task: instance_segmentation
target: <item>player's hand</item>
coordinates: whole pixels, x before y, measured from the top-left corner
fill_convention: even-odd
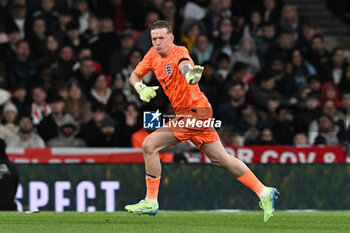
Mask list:
[[[192,85],[196,84],[200,81],[202,73],[204,69],[204,67],[197,65],[196,65],[191,68],[186,76],[186,79],[188,83]]]
[[[149,102],[150,100],[156,96],[156,94],[155,90],[156,90],[160,87],[158,86],[154,86],[148,87],[147,85],[143,84],[142,84],[137,87],[136,88],[136,89],[140,96],[141,100],[145,102]]]

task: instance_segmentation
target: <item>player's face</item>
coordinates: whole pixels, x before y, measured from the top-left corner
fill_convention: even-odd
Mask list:
[[[161,28],[152,30],[151,29],[151,33],[152,43],[158,54],[162,55],[160,56],[165,56],[169,54],[172,47],[174,38],[173,34],[169,33],[168,33],[166,28]]]

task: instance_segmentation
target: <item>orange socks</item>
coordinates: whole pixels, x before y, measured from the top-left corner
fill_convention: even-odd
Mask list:
[[[147,189],[146,198],[148,200],[157,200],[158,196],[159,187],[160,183],[160,176],[156,178],[150,178],[146,176],[146,185]]]
[[[237,178],[240,182],[249,188],[253,191],[259,196],[259,194],[261,194],[265,187],[258,179],[253,173],[253,172],[249,170],[249,171],[244,174],[241,176]]]

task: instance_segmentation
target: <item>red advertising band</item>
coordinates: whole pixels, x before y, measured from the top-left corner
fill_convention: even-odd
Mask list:
[[[111,149],[107,148],[45,148],[35,149],[31,148],[29,149],[13,149],[7,150],[7,154],[11,161],[18,163],[80,163],[144,163],[142,149],[124,148],[115,148]],[[288,163],[303,164],[323,163],[327,164],[344,163],[350,163],[350,159],[347,154],[345,149],[339,146],[319,146],[301,147],[279,146],[252,146],[230,147],[225,147],[228,153],[248,164],[257,163],[269,163],[284,164]],[[211,163],[204,154],[197,152],[186,152],[185,155],[190,163]]]

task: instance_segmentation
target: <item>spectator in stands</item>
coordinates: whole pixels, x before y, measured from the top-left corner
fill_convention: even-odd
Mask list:
[[[7,29],[12,28],[16,28],[19,30],[20,34],[20,38],[24,40],[25,36],[29,35],[30,27],[30,17],[27,13],[26,2],[25,0],[15,0],[13,1],[12,2],[11,15],[6,19],[4,25],[6,25]]]
[[[125,65],[121,71],[121,74],[124,78],[124,80],[130,77],[131,74],[134,69],[135,69],[139,62],[141,62],[143,55],[141,50],[136,48],[133,48],[130,52],[127,57],[127,61]],[[150,72],[144,76],[143,77],[142,79],[143,83],[148,84],[151,80],[152,76],[152,72]],[[129,84],[131,83],[128,82],[124,82],[124,89],[126,89],[131,92],[135,89]]]
[[[340,144],[339,135],[340,128],[336,125],[335,126],[331,118],[325,115],[322,115],[317,118],[318,129],[319,129],[317,137],[315,139],[314,144],[331,145],[338,145]]]
[[[92,147],[98,138],[100,133],[100,129],[102,118],[103,120],[106,115],[106,108],[103,104],[99,103],[93,103],[91,106],[91,113],[92,117],[91,120],[85,123],[81,124],[80,131],[78,136],[84,140],[87,144],[88,147]]]
[[[50,66],[55,64],[58,60],[59,55],[59,51],[61,44],[59,38],[52,34],[48,34],[50,35],[47,35],[45,42],[44,41],[45,45],[43,59],[45,62],[46,63],[50,65]]]
[[[67,100],[69,96],[68,85],[64,84],[57,86],[57,95],[58,95],[62,97],[64,101],[68,101]]]
[[[166,20],[172,27],[173,32],[175,40],[175,44],[177,44],[177,40],[180,38],[181,34],[181,26],[183,22],[182,17],[178,17],[177,8],[176,4],[174,0],[164,0],[162,4],[161,10],[164,16],[164,20]]]
[[[262,35],[255,36],[254,39],[256,43],[256,53],[258,57],[261,64],[264,64],[264,57],[267,51],[275,42],[276,38],[276,28],[274,24],[272,23],[267,23],[262,26]],[[270,0],[273,1],[275,0]]]
[[[80,65],[78,70],[73,73],[73,74],[75,81],[72,81],[79,83],[79,85],[85,96],[89,95],[91,86],[92,86],[92,82],[95,78],[97,74],[96,73],[95,65],[93,59],[90,57],[86,57],[88,58],[84,58],[79,61]]]
[[[221,16],[224,17],[230,17],[232,18],[233,16],[232,9],[233,5],[232,7],[232,1],[230,0],[222,0],[222,7]]]
[[[248,101],[258,107],[263,109],[267,107],[267,102],[270,98],[275,97],[281,98],[281,97],[278,92],[274,89],[275,85],[275,79],[274,74],[266,74],[262,79],[260,85],[256,84],[252,85],[247,94],[247,97]]]
[[[141,103],[138,93],[134,90],[136,89],[129,87],[130,85],[130,83],[126,81],[126,77],[120,73],[116,73],[112,79],[112,85],[111,87],[113,91],[114,92],[118,91],[123,93],[126,98],[127,98],[127,102],[133,102],[140,106],[142,105],[142,101]],[[153,74],[148,74],[151,75]]]
[[[112,19],[114,23],[115,27],[115,31],[116,31],[118,35],[128,24],[132,19],[138,20],[138,17],[133,17],[136,16],[134,15],[139,16],[139,11],[135,11],[133,7],[129,9],[127,1],[111,0],[113,1],[95,2],[95,5],[97,5],[96,9],[92,9],[92,11],[96,13],[99,17],[108,17]],[[134,25],[132,21],[131,23],[133,25]]]
[[[281,105],[280,100],[278,97],[274,97],[274,96],[267,100],[267,106],[266,110],[263,110],[259,112],[259,114],[266,123],[266,125],[271,126],[276,122],[277,114],[277,108]]]
[[[101,103],[105,105],[107,105],[108,101],[111,96],[112,92],[111,88],[108,87],[107,77],[103,74],[99,73],[92,81],[92,87],[90,91],[90,95],[92,100],[92,102],[96,101]]]
[[[305,57],[316,69],[321,81],[323,82],[327,81],[330,79],[328,74],[327,65],[327,64],[329,60],[329,53],[325,46],[325,44],[323,36],[317,34],[312,37],[311,42],[311,50],[306,53]]]
[[[293,145],[296,147],[305,147],[309,146],[308,139],[305,133],[303,132],[298,132],[294,134],[293,141]]]
[[[15,166],[8,158],[6,154],[6,143],[2,140],[0,138],[0,168],[1,166],[0,175],[0,211],[16,211],[17,207],[15,202],[15,198],[19,181],[17,168]]]
[[[335,102],[332,100],[326,100],[323,105],[322,110],[322,115],[324,115],[331,119],[333,124],[335,125],[334,128],[337,129],[337,133],[344,125],[344,123],[340,117],[341,115],[339,111],[337,110]],[[317,136],[317,134],[319,131],[319,125],[317,119],[316,119],[309,124],[308,133],[309,142],[314,145],[314,141]]]
[[[249,88],[249,84],[253,81],[253,77],[255,76],[248,76],[247,73],[248,68],[247,64],[246,64],[242,62],[236,62],[233,66],[232,71],[232,75],[229,75],[227,79],[226,79],[224,83],[226,89],[228,83],[237,80],[237,81],[241,81],[243,82],[245,86],[245,90],[248,90]]]
[[[66,84],[67,84],[68,80],[72,75],[73,71],[73,66],[75,62],[74,57],[74,53],[72,47],[67,45],[65,45],[60,49],[59,53],[58,62],[53,65],[52,74],[56,84],[59,86]]]
[[[219,111],[219,115],[223,125],[226,126],[234,126],[235,122],[238,117],[238,111],[239,107],[243,105],[246,101],[245,97],[246,93],[246,92],[243,81],[235,80],[228,84],[228,91],[229,101],[226,103],[224,103],[220,106]]]
[[[311,76],[309,77],[308,86],[310,87],[311,91],[319,94],[320,96],[321,92],[321,89],[322,85],[320,79],[319,80],[318,76]]]
[[[337,85],[330,81],[323,84],[321,90],[321,106],[323,105],[326,100],[331,100],[335,102],[336,106],[337,107],[341,107],[340,93],[339,92]]]
[[[316,28],[311,23],[307,22],[308,23],[303,23],[302,29],[302,33],[299,39],[299,41],[298,46],[303,54],[304,54],[311,50],[311,41],[314,35],[315,37],[316,33]]]
[[[291,59],[293,66],[293,77],[296,83],[296,84],[300,85],[308,82],[309,77],[313,75],[317,75],[316,70],[309,62],[304,59],[303,59],[301,51],[298,49],[294,49],[291,55],[292,55]]]
[[[263,2],[264,8],[262,17],[262,21],[265,23],[271,22],[272,23],[277,26],[278,24],[279,26],[281,15],[281,11],[279,7],[277,5],[276,0],[264,0]]]
[[[47,94],[51,95],[56,92],[56,88],[51,72],[50,66],[47,64],[44,63],[39,66],[38,67],[38,75],[34,78],[32,80],[30,84],[29,83],[30,86],[37,85],[41,85]]]
[[[51,113],[51,107],[46,103],[47,94],[42,86],[37,85],[32,88],[32,97],[33,101],[31,105],[31,116],[33,120],[33,124],[36,128],[42,120]]]
[[[8,79],[8,87],[11,89],[18,85],[25,85],[29,83],[31,77],[35,75],[36,71],[34,64],[29,55],[30,55],[30,47],[27,41],[22,40],[18,42],[17,42],[15,50],[15,61],[11,62],[7,62],[7,67],[8,73],[7,71]]]
[[[107,111],[110,116],[115,120],[117,125],[119,125],[123,122],[125,122],[125,118],[124,111],[127,103],[127,99],[123,92],[119,90],[115,90],[112,92],[112,96],[111,96],[107,105]]]
[[[18,112],[17,107],[12,103],[10,102],[6,104],[3,109],[3,114],[2,125],[11,132],[12,136],[16,133],[17,133],[19,129],[18,122]]]
[[[16,44],[21,40],[21,37],[19,31],[15,26],[14,28],[10,28],[6,29],[7,41],[0,44],[0,52],[1,52],[0,56],[0,60],[4,61],[8,61],[15,60],[16,57],[15,52],[16,48]]]
[[[348,65],[347,65],[345,70],[344,71],[342,75],[342,77],[338,85],[340,92],[342,93],[346,92],[350,90],[350,64]]]
[[[91,118],[90,104],[83,93],[79,83],[75,82],[74,82],[70,84],[69,91],[69,96],[66,102],[66,112],[72,116],[74,120],[81,124],[89,121]]]
[[[58,136],[59,134],[59,127],[63,124],[63,120],[65,119],[69,119],[73,120],[72,116],[65,112],[65,103],[62,97],[57,95],[50,98],[48,102],[52,111],[50,115],[46,116],[40,123],[38,127],[38,134],[42,137],[45,142],[47,142],[51,139]]]
[[[79,32],[81,33],[85,32],[88,28],[89,22],[89,18],[91,14],[91,13],[89,10],[89,6],[87,1],[85,0],[75,0],[74,3],[74,12],[79,22]]]
[[[88,27],[84,32],[83,36],[85,37],[89,44],[91,44],[98,40],[99,39],[98,35],[100,31],[99,30],[99,25],[100,23],[98,17],[95,15],[91,14],[88,19]]]
[[[33,132],[33,128],[32,117],[28,115],[24,115],[20,117],[19,122],[19,132],[12,137],[9,141],[8,144],[8,148],[41,148],[45,147],[45,144],[43,140],[38,134]]]
[[[262,19],[260,14],[259,11],[253,11],[250,15],[250,17],[247,25],[245,26],[244,31],[244,36],[253,37],[260,36],[263,34],[262,23]]]
[[[88,46],[88,42],[87,41],[84,37],[80,35],[79,30],[79,22],[76,20],[72,20],[72,21],[66,24],[66,36],[64,40],[64,44],[67,45],[68,45],[73,48],[74,54],[77,54],[80,49]]]
[[[213,59],[214,51],[214,46],[210,42],[205,34],[202,34],[197,37],[195,48],[194,46],[192,53],[194,55],[195,55],[198,61],[198,64],[203,65],[204,62],[210,61]]]
[[[235,25],[232,19],[227,17],[223,17],[225,18],[222,18],[219,24],[219,34],[218,38],[213,41],[215,45],[216,51],[215,53],[226,53],[231,58],[236,45],[238,44],[241,39],[242,35],[239,33],[235,32]]]
[[[278,144],[285,145],[291,145],[294,133],[294,117],[291,111],[291,110],[286,107],[282,106],[281,106],[277,108],[276,113],[277,116],[275,121],[271,127],[272,130]]]
[[[183,31],[180,43],[182,43],[188,50],[190,54],[191,54],[194,47],[196,43],[197,39],[200,34],[204,33],[204,27],[201,22],[202,21],[193,20],[189,20],[184,23],[182,31]]]
[[[215,74],[221,82],[225,81],[229,75],[231,71],[230,65],[231,61],[228,55],[224,53],[222,53],[218,55],[216,60],[217,64],[217,68]]]
[[[60,38],[63,38],[65,36],[66,28],[67,24],[73,20],[73,16],[69,10],[65,10],[61,11],[58,17],[59,22],[59,26],[56,33]]]
[[[284,30],[280,34],[278,38],[278,40],[276,44],[271,46],[267,51],[265,55],[265,62],[268,62],[272,60],[277,57],[281,58],[286,61],[288,57],[290,57],[292,51],[295,45],[294,37],[293,36],[293,32]]]
[[[292,32],[293,32],[294,41],[295,40],[297,40],[299,36],[299,27],[300,27],[299,23],[299,19],[297,9],[295,5],[287,4],[285,5],[284,5],[282,9],[281,20],[281,28],[284,30],[288,30]]]
[[[128,61],[128,57],[130,53],[133,49],[135,44],[135,41],[133,33],[131,29],[125,29],[121,34],[121,47],[112,53],[110,57],[109,62],[108,68],[110,72],[110,73],[115,74],[119,72],[127,65]]]
[[[99,62],[102,66],[104,72],[108,72],[108,66],[110,58],[114,51],[118,49],[120,45],[120,40],[117,35],[116,36],[114,22],[109,18],[104,18],[100,20],[100,28],[99,30],[100,32],[98,36],[98,40],[91,44],[90,47],[92,51],[94,59]]]
[[[29,114],[31,109],[31,104],[29,100],[29,96],[27,94],[27,89],[23,86],[19,85],[14,88],[13,91],[11,100],[17,108],[19,114],[17,115],[21,116],[19,115]]]
[[[45,53],[45,44],[47,33],[47,29],[46,22],[43,18],[37,17],[39,18],[34,18],[33,23],[32,29],[32,33],[27,39],[30,45],[31,51],[34,54],[36,65],[38,65],[44,62],[42,60]]]
[[[335,48],[334,48],[330,55],[330,59],[328,63],[328,67],[330,74],[330,80],[334,82],[335,84],[339,84],[342,77],[344,72],[346,72],[347,62],[344,56],[344,51],[342,48],[338,47],[337,47]]]
[[[100,129],[101,130],[98,138],[96,138],[96,141],[92,143],[93,148],[94,147],[118,147],[123,146],[122,143],[119,132],[117,130],[115,121],[109,116],[105,116],[102,120],[101,122]]]
[[[205,18],[202,20],[207,31],[206,32],[208,36],[208,38],[212,41],[218,38],[219,34],[219,23],[222,16],[223,6],[222,1],[220,0],[210,0],[210,1]]]
[[[2,21],[9,17],[11,14],[11,6],[12,2],[8,0],[3,0],[2,2],[1,0],[0,7],[0,20]]]
[[[141,120],[140,117],[140,110],[137,105],[136,103],[130,102],[126,104],[125,115],[125,122],[121,123],[121,127],[117,127],[120,129],[120,138],[122,142],[121,144],[126,147],[132,147],[131,141],[131,137],[133,133],[139,130],[142,126]]]
[[[82,48],[78,53],[76,57],[77,60],[73,67],[73,71],[76,72],[78,70],[79,70],[81,64],[80,61],[82,61],[84,59],[91,59],[93,55],[91,49],[87,47],[86,48]],[[100,73],[104,72],[103,71],[101,64],[97,61],[93,60],[95,72]]]
[[[253,141],[246,140],[245,143],[245,145],[277,145],[278,143],[275,138],[273,131],[272,132],[271,128],[265,126],[265,127],[262,128],[259,134],[257,139]]]
[[[232,126],[225,126],[221,128],[219,136],[224,147],[225,146],[239,146],[243,145],[242,137],[239,137],[234,127]]]
[[[244,104],[243,104],[237,109],[238,113],[238,118],[234,123],[237,130],[237,132],[240,136],[244,136],[244,141],[249,140],[255,140],[259,134],[259,130],[266,124],[259,117],[255,109],[252,105]]]
[[[144,54],[146,54],[149,49],[152,45],[151,37],[150,34],[149,30],[150,30],[152,24],[156,21],[160,19],[160,16],[158,12],[153,10],[148,12],[147,13],[145,17],[145,28],[146,29],[142,30],[135,43],[135,47],[139,48],[143,53]]]
[[[59,27],[59,22],[58,18],[59,14],[54,10],[55,8],[55,0],[41,0],[41,9],[37,11],[32,15],[37,18],[38,17],[42,18],[45,22],[47,30],[51,33],[55,33]]]
[[[309,127],[310,123],[318,117],[321,113],[319,106],[320,100],[319,102],[319,97],[318,93],[315,92],[311,92],[307,94],[305,101],[305,105],[299,105],[298,111],[295,116],[296,118],[296,125],[295,127],[296,131],[301,132],[307,132]]]
[[[287,62],[281,57],[274,57],[270,62],[267,71],[274,77],[275,81],[275,87],[274,89],[284,98],[280,100],[285,104],[295,104],[295,97],[297,94],[298,89],[295,81],[292,76],[293,71],[292,64]],[[260,79],[264,79],[264,72],[262,72],[258,74],[254,80],[254,83],[258,83]]]
[[[246,37],[241,40],[240,45],[238,51],[234,52],[232,56],[231,63],[232,65],[239,61],[244,63],[248,65],[247,75],[255,75],[260,69],[260,63],[255,51],[255,44],[253,40],[249,37]]]
[[[81,139],[76,137],[79,131],[78,123],[74,121],[69,115],[65,115],[62,119],[62,121],[59,127],[58,128],[59,132],[57,137],[50,139],[47,144],[48,147],[85,147],[86,143]]]

